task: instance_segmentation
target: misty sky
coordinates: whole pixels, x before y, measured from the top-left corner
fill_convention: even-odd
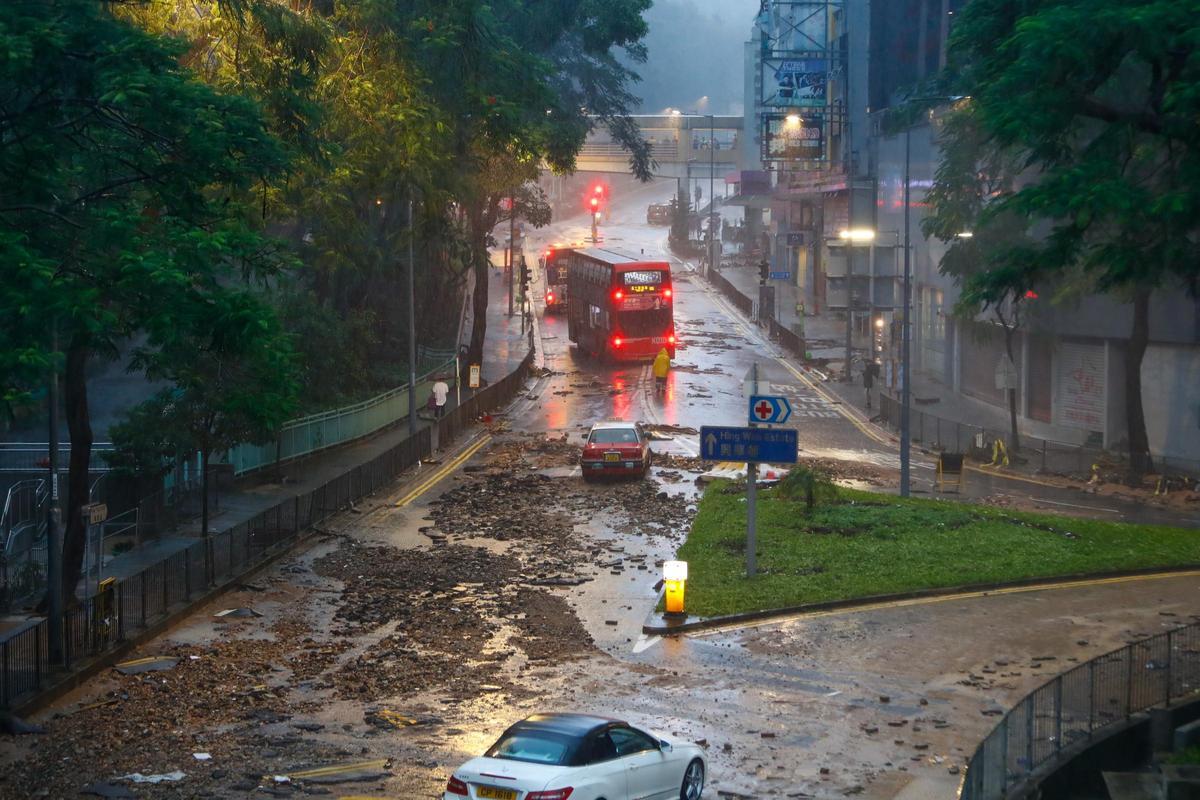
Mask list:
[[[633,66],[644,80],[634,86],[634,93],[642,98],[641,113],[658,113],[667,107],[702,113],[740,113],[743,105],[743,42],[748,38],[754,17],[760,5],[759,0],[657,0],[645,16],[650,28],[646,41],[648,57],[647,63]],[[706,94],[709,98],[708,108],[703,108],[698,100]]]

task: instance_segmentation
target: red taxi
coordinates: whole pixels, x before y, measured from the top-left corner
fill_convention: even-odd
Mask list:
[[[617,475],[645,476],[650,468],[652,456],[647,437],[640,423],[613,420],[594,424],[589,433],[581,455],[581,470],[586,482],[602,476]]]

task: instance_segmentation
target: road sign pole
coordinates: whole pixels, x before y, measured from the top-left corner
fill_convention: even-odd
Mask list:
[[[747,520],[746,561],[747,577],[753,577],[756,572],[756,492],[757,462],[747,461]],[[752,379],[755,392],[759,392],[759,370],[757,360],[752,365]],[[755,423],[751,422],[751,427],[755,427]]]
[[[757,463],[750,461],[747,465],[747,499],[748,506],[746,552],[746,567],[748,578],[756,575],[756,487]]]

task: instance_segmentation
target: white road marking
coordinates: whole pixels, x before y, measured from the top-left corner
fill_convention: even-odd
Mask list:
[[[656,635],[652,636],[648,636],[644,634],[640,634],[632,649],[632,653],[637,654],[643,652],[658,643],[662,637]]]
[[[1039,498],[1033,498],[1035,502],[1067,507],[1105,512],[1108,513],[1118,514],[1123,513],[1117,509],[1102,508],[1086,505],[1082,505],[1070,503]]]

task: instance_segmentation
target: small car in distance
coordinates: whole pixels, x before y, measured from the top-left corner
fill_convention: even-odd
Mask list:
[[[581,468],[584,481],[591,481],[603,476],[645,476],[650,468],[652,457],[648,438],[640,423],[615,420],[594,423],[589,433],[581,454]]]
[[[671,206],[668,204],[650,204],[647,209],[647,223],[651,225],[668,225],[671,221]]]
[[[454,771],[448,780],[442,800],[632,800],[699,800],[703,791],[707,765],[702,749],[693,743],[668,740],[655,733],[636,728],[620,720],[582,714],[546,713],[532,715],[508,728],[482,757],[471,759]]]

